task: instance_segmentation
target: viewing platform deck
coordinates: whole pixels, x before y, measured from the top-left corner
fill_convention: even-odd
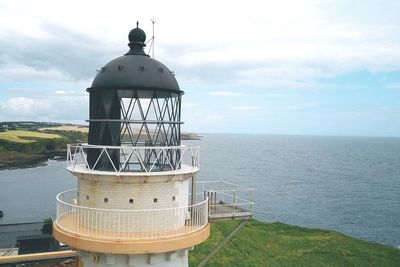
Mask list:
[[[240,220],[253,218],[253,195],[254,189],[239,185],[223,181],[198,181],[196,184],[196,198],[208,198],[209,218],[210,221],[223,220],[236,219]]]
[[[210,221],[225,220],[231,219],[235,220],[236,219],[240,220],[251,219],[254,213],[250,210],[241,209],[240,207],[236,207],[235,205],[231,205],[227,203],[221,203],[214,205],[209,211],[209,219]]]

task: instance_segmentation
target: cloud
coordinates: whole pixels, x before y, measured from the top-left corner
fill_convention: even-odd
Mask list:
[[[151,34],[151,24],[149,18],[156,16],[156,28],[155,57],[175,72],[182,89],[195,96],[196,103],[182,101],[185,111],[197,113],[194,125],[201,121],[204,128],[211,124],[211,128],[228,129],[228,123],[252,116],[252,112],[234,112],[239,118],[231,119],[232,110],[253,110],[265,106],[261,112],[270,112],[270,106],[275,106],[277,117],[276,130],[285,115],[312,109],[312,105],[302,105],[298,103],[318,101],[321,108],[333,101],[350,103],[359,101],[357,89],[362,83],[359,76],[368,76],[366,87],[371,87],[382,83],[379,76],[383,73],[389,77],[400,70],[400,31],[399,1],[319,1],[315,0],[249,1],[245,6],[241,2],[204,0],[200,3],[179,2],[174,0],[156,3],[149,10],[147,2],[134,3],[128,0],[121,0],[117,5],[112,2],[98,3],[93,13],[93,2],[73,0],[67,2],[45,1],[18,1],[6,0],[1,3],[0,18],[0,119],[85,119],[88,111],[87,97],[81,95],[102,66],[127,51],[127,34],[134,27],[137,19],[149,38]],[[376,98],[370,89],[362,93],[362,99],[370,103],[385,98]],[[386,99],[396,99],[398,90],[385,90]],[[304,117],[312,130],[318,125],[313,116]],[[397,80],[388,79],[387,88],[399,89]],[[325,120],[331,123],[348,118],[348,114]],[[329,115],[325,110],[317,115],[328,119]],[[339,91],[346,86],[351,93]],[[111,14],[119,14],[111,19],[105,19]],[[242,96],[251,102],[240,102]],[[219,101],[208,101],[214,96]],[[334,127],[333,132],[342,127]]]
[[[242,105],[240,106],[234,106],[233,109],[238,110],[243,110],[241,111],[250,110],[260,110],[263,108],[259,106],[249,105]]]
[[[385,1],[378,6],[374,2],[361,3],[331,2],[317,3],[313,1],[284,1],[280,3],[272,3],[265,1],[266,8],[262,8],[261,2],[253,3],[250,8],[244,7],[243,14],[239,14],[237,5],[232,5],[231,11],[220,25],[215,27],[214,31],[225,26],[224,22],[228,21],[233,24],[225,28],[220,37],[208,38],[206,42],[196,42],[197,38],[203,36],[195,31],[199,37],[187,38],[194,41],[189,45],[184,42],[173,48],[177,41],[165,50],[173,53],[162,55],[181,69],[198,70],[191,73],[197,77],[202,74],[208,79],[214,75],[219,83],[251,87],[278,88],[323,88],[327,87],[318,80],[358,71],[368,71],[372,73],[380,73],[400,69],[400,38],[398,34],[400,21],[392,8],[400,8],[394,1]],[[381,15],[375,11],[385,9]],[[211,22],[214,14],[210,14]],[[256,10],[263,10],[263,14]],[[289,11],[286,6],[291,6]],[[236,18],[231,20],[231,16]]]
[[[386,85],[386,88],[391,89],[400,89],[400,82],[398,83],[390,83]]]
[[[88,104],[88,99],[87,95],[55,95],[51,96],[27,97],[14,97],[4,101],[0,101],[0,121],[21,120],[48,121],[80,121],[83,123],[87,116]]]
[[[216,121],[220,121],[224,120],[224,117],[219,115],[207,115],[209,116],[205,116],[206,121],[207,120]]]
[[[186,101],[188,102],[184,102],[183,105],[184,108],[190,108],[198,106],[198,103],[194,102]]]
[[[48,36],[48,38],[42,38],[27,36],[20,33],[4,31],[0,34],[3,35],[0,41],[0,72],[2,80],[13,81],[51,80],[60,81],[75,81],[93,78],[97,70],[115,56],[110,46],[103,42],[79,33],[70,29],[54,24],[45,24],[40,27]]]
[[[374,2],[363,3],[299,1],[253,1],[247,6],[229,2],[230,12],[224,14],[224,20],[220,19],[221,10],[226,9],[226,3],[212,3],[213,9],[209,10],[208,5],[188,5],[173,1],[169,4],[158,3],[150,12],[133,13],[129,8],[121,10],[117,5],[107,4],[98,5],[92,20],[87,18],[92,6],[88,3],[79,3],[79,10],[75,9],[73,4],[55,4],[50,1],[20,4],[6,0],[0,13],[0,71],[11,80],[17,81],[44,78],[58,80],[69,79],[76,80],[93,78],[96,70],[112,59],[126,52],[127,33],[133,25],[124,18],[135,16],[142,20],[141,24],[150,36],[151,22],[147,19],[158,13],[156,26],[157,34],[156,57],[175,70],[181,82],[209,86],[219,85],[273,88],[320,88],[325,86],[315,81],[322,77],[330,77],[353,71],[366,70],[377,73],[400,68],[400,38],[397,33],[400,21],[395,11],[400,6],[393,1],[386,1],[378,6]],[[121,14],[111,22],[97,19],[114,12]],[[185,11],[176,17],[166,15],[174,11],[177,4]],[[198,19],[197,14],[207,13],[208,20]],[[144,3],[139,5],[136,10],[146,10]],[[382,15],[374,11],[385,9]],[[349,9],[352,16],[347,16]]]
[[[208,95],[213,96],[223,96],[232,97],[243,96],[243,94],[238,92],[228,91],[216,91],[208,93]]]
[[[1,105],[2,113],[8,113],[17,114],[21,116],[29,116],[32,114],[45,112],[49,112],[50,114],[50,108],[51,106],[49,102],[25,97],[16,97],[10,99],[6,102]]]
[[[12,81],[19,82],[30,81],[30,82],[47,80],[45,81],[65,81],[69,75],[53,68],[47,69],[38,69],[34,67],[18,63],[13,63],[9,62],[3,65],[0,62],[0,81],[4,82],[8,82]]]

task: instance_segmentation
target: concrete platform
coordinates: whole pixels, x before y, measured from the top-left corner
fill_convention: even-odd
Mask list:
[[[211,221],[235,219],[241,220],[248,219],[252,218],[252,212],[247,210],[241,209],[232,205],[228,204],[226,204],[220,203],[222,204],[211,205],[209,211],[209,220]]]

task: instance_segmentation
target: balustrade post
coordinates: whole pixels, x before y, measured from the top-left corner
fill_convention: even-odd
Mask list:
[[[236,197],[236,189],[233,193],[234,198],[233,205],[234,203],[233,208],[233,216],[235,217],[236,206],[237,202]]]
[[[196,174],[193,174],[192,179],[192,189],[191,187],[192,192],[191,201],[191,205],[194,205],[196,202],[196,189],[197,191],[196,186]]]

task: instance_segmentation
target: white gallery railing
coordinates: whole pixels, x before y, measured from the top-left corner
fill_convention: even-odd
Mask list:
[[[194,205],[181,207],[162,209],[132,210],[105,209],[85,207],[77,205],[77,198],[76,189],[72,189],[61,193],[57,195],[57,212],[55,224],[63,230],[76,235],[102,239],[144,240],[172,237],[187,234],[198,231],[208,224],[208,199]]]
[[[81,144],[67,145],[67,163],[72,171],[78,166],[84,166],[88,171],[101,170],[113,171],[118,173],[123,172],[134,172],[136,171],[143,172],[172,171],[180,169],[184,166],[199,167],[200,163],[200,158],[199,147],[185,146],[152,146],[148,147],[134,146],[108,146]]]

